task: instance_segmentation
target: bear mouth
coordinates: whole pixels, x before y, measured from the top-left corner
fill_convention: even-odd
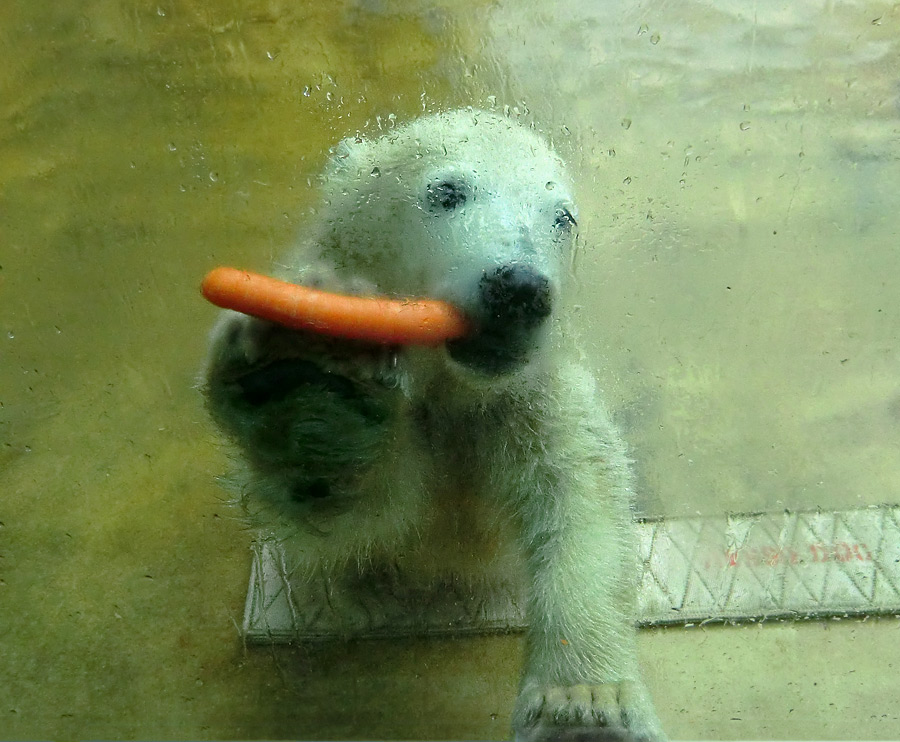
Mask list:
[[[528,332],[527,337],[521,333],[512,336],[507,332],[491,329],[478,332],[464,339],[447,342],[448,353],[453,360],[466,368],[488,376],[499,376],[513,373],[527,364],[540,344],[534,332]]]

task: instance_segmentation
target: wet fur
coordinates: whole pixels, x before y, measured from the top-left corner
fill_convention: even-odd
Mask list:
[[[298,333],[226,310],[213,331],[204,388],[213,418],[238,445],[245,461],[240,488],[256,522],[277,535],[310,579],[394,566],[425,586],[451,577],[480,590],[515,581],[527,596],[527,653],[513,724],[520,739],[664,739],[637,667],[632,616],[637,567],[631,511],[632,480],[624,446],[598,398],[592,376],[580,364],[563,331],[565,313],[564,294],[576,218],[563,163],[537,135],[503,118],[474,110],[428,116],[371,141],[353,137],[337,147],[323,177],[323,205],[313,231],[291,258],[283,278],[336,290],[402,296],[427,296],[454,302],[482,322],[480,338],[463,348],[386,348]],[[525,308],[535,318],[516,326],[518,314],[493,324],[478,282],[509,265],[523,265],[546,285],[553,307]]]

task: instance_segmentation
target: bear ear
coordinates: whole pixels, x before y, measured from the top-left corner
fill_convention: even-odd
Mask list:
[[[342,140],[329,151],[330,155],[325,170],[326,178],[350,171],[355,173],[362,165],[366,158],[366,152],[369,146],[367,141],[358,134]]]

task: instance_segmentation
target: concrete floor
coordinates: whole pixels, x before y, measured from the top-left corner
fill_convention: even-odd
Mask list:
[[[11,1],[0,6],[0,44],[11,60],[0,72],[0,354],[0,738],[505,738],[522,654],[519,637],[379,642],[311,648],[247,648],[239,635],[252,539],[214,480],[228,465],[192,386],[213,312],[196,294],[199,277],[217,263],[264,269],[289,245],[314,197],[307,183],[330,145],[377,113],[409,116],[428,105],[487,104],[486,93],[518,101],[515,80],[497,82],[498,48],[529,29],[524,10],[476,1],[404,11],[399,3],[216,3],[193,0],[146,6],[118,0],[71,5]],[[697,93],[706,73],[682,74],[652,59],[679,60],[677,8],[663,2],[627,8],[613,44],[625,62],[602,72],[617,88],[594,87],[604,55],[567,36],[566,54],[582,51],[583,73],[551,88],[574,103],[553,112],[596,136],[575,165],[587,178],[582,209],[586,234],[609,236],[605,260],[583,258],[580,271],[589,355],[635,450],[645,510],[665,514],[801,507],[847,507],[896,499],[900,486],[897,368],[900,326],[891,276],[898,275],[896,141],[899,14],[891,3],[873,3],[862,13],[840,6],[792,20],[811,42],[789,47],[815,64],[776,65],[786,16],[760,14],[753,74],[707,80],[709,98]],[[900,620],[890,618],[642,631],[639,647],[660,714],[675,739],[900,739]],[[537,15],[533,82],[553,67],[537,51],[560,49]],[[701,39],[725,16],[694,2],[685,6]],[[611,33],[609,24],[582,22],[577,32]]]
[[[517,636],[451,640],[377,641],[315,647],[245,647],[238,632],[247,577],[249,535],[218,500],[210,469],[221,463],[201,435],[199,443],[186,437],[196,417],[161,435],[161,421],[178,419],[161,397],[143,427],[133,420],[130,429],[143,435],[115,443],[108,457],[58,453],[64,442],[40,434],[31,438],[38,471],[18,463],[4,469],[3,548],[3,682],[0,686],[0,737],[5,739],[148,738],[278,738],[501,739],[507,737],[522,647]],[[674,739],[888,739],[900,737],[900,712],[896,703],[900,662],[900,619],[879,619],[652,630],[640,632],[641,658],[662,719]],[[147,466],[138,476],[124,454],[137,450]]]

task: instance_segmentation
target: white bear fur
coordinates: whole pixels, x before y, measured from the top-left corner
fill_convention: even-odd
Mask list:
[[[309,577],[393,563],[424,584],[452,576],[480,589],[519,579],[527,596],[527,655],[513,721],[520,739],[624,739],[659,740],[664,737],[637,668],[633,614],[637,565],[631,509],[632,481],[625,449],[596,393],[595,382],[566,338],[564,294],[573,249],[575,212],[571,186],[561,161],[535,132],[496,114],[467,110],[426,116],[373,139],[351,138],[336,146],[322,180],[323,202],[312,230],[281,272],[282,278],[334,290],[399,297],[422,296],[447,300],[466,310],[476,302],[479,277],[501,265],[523,262],[548,278],[553,294],[553,314],[537,333],[526,360],[507,373],[486,375],[454,361],[445,348],[377,348],[288,330],[225,310],[212,334],[205,389],[213,417],[241,448],[247,466],[242,490],[257,522],[275,530]],[[283,398],[255,406],[242,400],[238,380],[278,359],[306,359],[335,379],[334,394],[303,384]],[[461,178],[471,188],[465,205],[446,214],[429,207],[429,184]],[[326,482],[324,497],[296,497],[297,481],[308,482],[310,468]]]

